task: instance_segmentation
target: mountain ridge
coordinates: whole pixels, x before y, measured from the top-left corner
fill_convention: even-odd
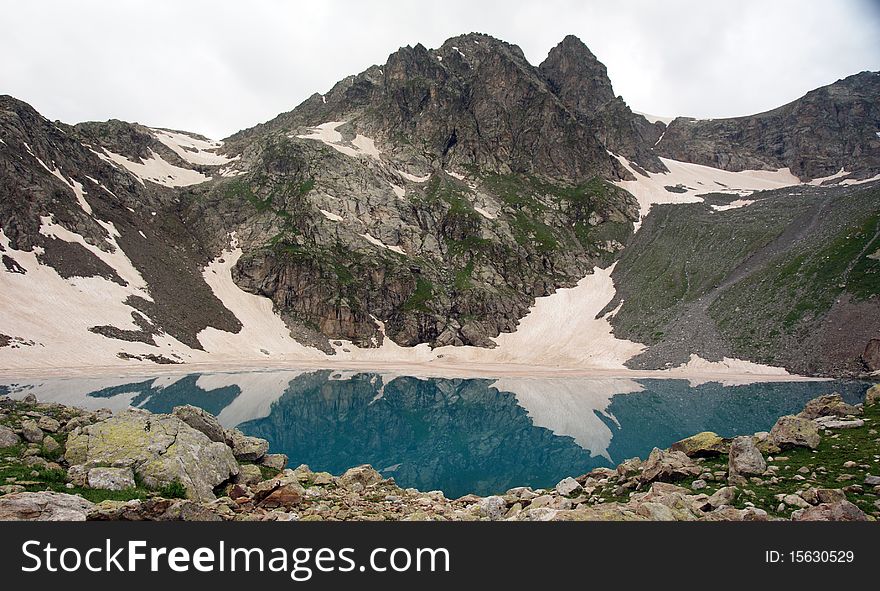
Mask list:
[[[874,79],[833,88],[773,110],[762,133],[743,136],[749,141],[731,148],[731,127],[758,117],[729,120],[697,137],[678,130],[691,123],[651,123],[614,94],[606,69],[577,37],[567,36],[538,67],[530,64],[518,47],[479,33],[453,37],[432,51],[419,44],[398,49],[386,62],[339,81],[327,94],[315,94],[289,112],[216,143],[196,134],[114,121],[70,125],[49,122],[20,100],[0,96],[0,144],[3,280],[9,283],[3,307],[14,312],[0,334],[37,346],[0,347],[0,356],[44,364],[38,347],[56,347],[62,360],[82,333],[101,355],[139,362],[181,363],[216,358],[314,359],[379,354],[438,359],[458,351],[504,349],[502,335],[516,333],[538,299],[575,287],[587,300],[610,289],[609,299],[583,308],[599,349],[616,350],[622,334],[639,337],[657,368],[697,353],[716,359],[728,354],[811,373],[856,372],[875,367],[860,351],[873,341],[846,344],[846,360],[819,353],[806,365],[777,348],[762,350],[730,344],[731,335],[722,331],[723,347],[668,347],[660,337],[630,324],[642,311],[634,300],[665,282],[662,274],[634,290],[623,270],[594,273],[625,257],[634,231],[652,218],[652,204],[698,202],[721,221],[761,209],[725,212],[777,197],[754,191],[821,179],[830,187],[869,182],[880,170],[868,126],[880,127]],[[869,231],[865,251],[847,254],[846,266],[874,280]],[[106,311],[84,313],[73,304],[108,283]],[[788,126],[813,130],[781,152],[762,149],[765,136],[788,140]],[[71,339],[55,342],[59,328],[39,325],[26,316],[36,314],[59,319]],[[820,336],[851,321],[846,313],[828,327],[809,330]],[[592,352],[584,351],[565,363],[590,363]],[[831,304],[809,317],[829,319]],[[498,359],[516,359],[519,353],[500,351]],[[842,118],[824,116],[841,105]],[[812,253],[823,244],[796,245]],[[675,314],[673,307],[649,314]],[[614,299],[615,284],[626,297]],[[757,167],[733,174],[746,163]],[[638,321],[655,326],[655,316]]]

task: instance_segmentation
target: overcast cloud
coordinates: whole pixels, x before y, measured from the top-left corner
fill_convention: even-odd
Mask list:
[[[114,118],[199,132],[221,138],[293,108],[312,93],[326,91],[338,80],[384,61],[397,47],[419,43],[436,48],[448,37],[472,31],[484,32],[521,46],[529,60],[536,66],[567,33],[578,35],[607,67],[616,92],[635,110],[656,114],[713,117],[744,115],[779,106],[812,89],[863,70],[880,70],[880,4],[877,0],[817,1],[618,1],[532,0],[353,1],[97,0],[0,0],[5,26],[0,41],[0,92],[28,101],[49,118],[72,122]]]

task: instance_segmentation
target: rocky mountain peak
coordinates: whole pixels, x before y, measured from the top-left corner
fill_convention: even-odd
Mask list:
[[[568,35],[550,51],[547,58],[539,66],[540,72],[563,102],[573,107],[576,112],[583,115],[591,115],[614,99],[615,95],[606,68],[580,39],[573,35]]]

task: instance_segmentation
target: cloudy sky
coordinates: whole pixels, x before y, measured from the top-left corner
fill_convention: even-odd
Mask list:
[[[385,60],[399,46],[418,43],[437,48],[448,37],[471,31],[484,32],[519,45],[534,65],[569,32],[580,37],[606,66],[615,89],[636,110],[654,114],[711,117],[744,115],[779,106],[816,87],[863,70],[880,70],[880,0],[743,0],[723,3],[694,0],[635,1],[593,0],[450,0],[417,2],[410,0],[313,1],[141,0],[0,0],[6,26],[0,40],[0,92],[28,101],[49,118],[72,122],[113,118],[194,131],[220,138],[291,109],[312,93],[328,90],[337,80]]]

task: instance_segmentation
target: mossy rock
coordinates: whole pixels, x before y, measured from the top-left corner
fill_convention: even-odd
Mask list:
[[[717,433],[705,431],[689,437],[672,444],[669,450],[676,451],[680,451],[691,457],[700,457],[715,456],[724,453],[728,453],[730,446],[730,440],[720,437]]]

